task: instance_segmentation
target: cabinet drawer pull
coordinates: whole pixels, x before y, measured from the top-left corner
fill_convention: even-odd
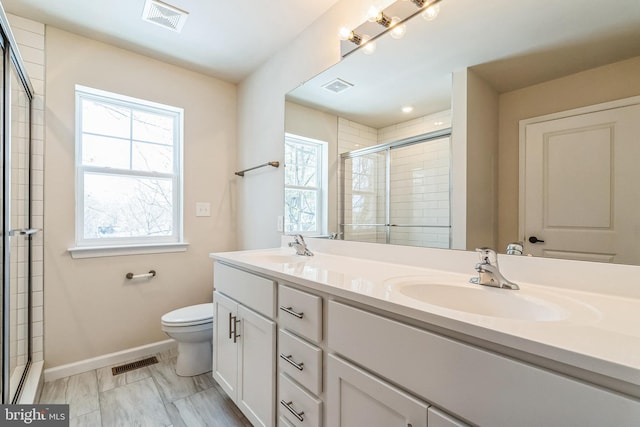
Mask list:
[[[303,369],[304,363],[296,363],[296,362],[292,360],[292,355],[289,355],[287,356],[283,354],[280,354],[280,358],[281,358],[286,361],[300,371],[304,370]]]
[[[233,329],[232,324],[233,326],[232,317],[232,313],[229,313],[229,334],[228,338],[231,339],[233,334]]]
[[[302,319],[304,315],[304,313],[300,313],[293,311],[292,307],[288,307],[280,306],[280,310],[281,310],[296,317],[300,319]]]
[[[238,320],[236,316],[233,316],[233,322],[234,326],[233,329],[233,342],[236,343],[238,338],[240,337],[240,334],[237,334],[238,323],[239,325],[240,321],[241,320]]]
[[[286,402],[285,400],[281,400],[280,403],[300,421],[304,421],[304,412],[296,412],[292,407],[292,401]]]

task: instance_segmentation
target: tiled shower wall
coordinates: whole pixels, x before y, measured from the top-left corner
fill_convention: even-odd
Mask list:
[[[31,160],[32,170],[31,181],[32,211],[32,227],[42,229],[44,212],[43,206],[44,170],[44,125],[45,63],[45,28],[44,24],[8,14],[9,22],[35,93],[32,105],[32,141]],[[44,303],[43,292],[43,246],[44,230],[32,237],[32,334],[32,362],[38,362],[44,360],[43,347],[43,308]]]
[[[391,244],[448,248],[450,236],[450,150],[448,138],[398,149],[392,151],[390,185],[392,223],[423,225],[435,225],[440,227],[419,228],[391,227]],[[385,176],[386,164],[383,154],[372,154],[353,161],[346,161],[344,173],[345,197],[354,202],[345,204],[344,223],[384,223],[386,189]],[[451,127],[451,114],[449,110],[378,129],[371,128],[342,118],[338,120],[338,140],[339,154],[375,145],[392,142]],[[385,242],[385,227],[362,227],[345,227],[345,239],[369,242]]]

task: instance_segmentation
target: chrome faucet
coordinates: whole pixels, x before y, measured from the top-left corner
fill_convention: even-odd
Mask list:
[[[470,280],[471,283],[482,285],[515,290],[519,289],[518,285],[506,279],[499,271],[497,256],[496,252],[489,248],[477,248],[476,251],[480,256],[480,262],[475,265],[475,269],[479,273],[479,277],[472,277]]]
[[[288,246],[295,248],[297,255],[306,256],[313,256],[314,254],[307,248],[306,244],[302,235],[297,234],[292,236],[294,240],[293,242],[289,242]]]

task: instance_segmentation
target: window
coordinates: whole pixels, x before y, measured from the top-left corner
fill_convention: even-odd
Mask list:
[[[86,247],[157,245],[181,242],[182,236],[182,109],[149,102],[76,85],[76,244],[79,248]]]
[[[326,168],[327,144],[323,142],[288,134],[285,138],[285,213],[284,218],[285,232],[309,235],[318,235],[326,232],[326,190]]]

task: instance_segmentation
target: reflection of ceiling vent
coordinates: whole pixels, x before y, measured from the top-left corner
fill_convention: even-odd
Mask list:
[[[354,86],[354,85],[339,78],[337,78],[322,86],[323,88],[335,93],[340,93],[345,91]]]
[[[170,5],[157,0],[146,0],[143,12],[142,19],[144,20],[174,31],[180,32],[188,16],[188,12],[182,10]]]

